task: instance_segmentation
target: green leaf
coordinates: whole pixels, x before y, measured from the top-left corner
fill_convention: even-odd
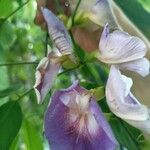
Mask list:
[[[18,103],[18,102],[14,101],[16,102],[9,102],[5,104],[0,107],[0,149],[3,150],[8,150],[11,144],[15,138],[18,133],[19,130],[21,126],[22,120],[22,112],[20,107]]]
[[[11,0],[0,0],[0,17],[5,17],[9,15],[13,10],[13,1]]]
[[[114,117],[110,119],[109,122],[111,126],[117,140],[120,144],[121,146],[125,147],[129,150],[140,150],[140,148],[139,144],[136,140],[137,136],[136,138],[137,132],[132,133],[133,131],[131,130],[127,127],[125,122],[120,119],[116,118],[115,119]]]
[[[5,23],[0,26],[0,44],[3,48],[4,50],[10,48],[14,42],[16,38],[16,36],[14,26],[13,24],[7,21]]]
[[[146,10],[150,13],[150,1],[148,0],[138,0],[144,8]]]
[[[134,25],[138,27],[138,29],[140,29],[145,35],[146,36],[150,39],[150,27],[149,29],[150,21],[150,13],[147,12],[141,5],[137,0],[115,0],[116,4],[120,7],[126,16],[131,20]]]
[[[40,136],[38,132],[38,130],[36,130],[34,126],[26,119],[25,119],[23,123],[23,132],[26,148],[28,150],[43,150],[43,146],[42,143],[43,143]]]
[[[101,108],[104,113],[110,113],[111,112],[107,104],[106,99],[106,98],[101,99],[103,100],[98,101],[98,105],[99,104]]]
[[[3,90],[0,90],[0,98],[2,98],[10,95],[15,93],[20,89],[20,85],[15,85],[11,86]]]
[[[142,150],[149,150],[150,148],[150,139],[148,140],[149,139],[145,140],[142,144]]]
[[[19,140],[19,136],[17,135],[15,139],[13,141],[9,149],[10,150],[18,150]]]

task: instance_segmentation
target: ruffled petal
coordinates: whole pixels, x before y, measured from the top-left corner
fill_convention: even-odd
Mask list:
[[[106,87],[106,97],[108,105],[112,112],[117,116],[123,119],[132,125],[144,131],[145,128],[148,128],[146,127],[147,121],[148,121],[150,116],[149,114],[149,110],[146,106],[141,104],[134,96],[130,91],[130,89],[132,85],[131,79],[121,75],[120,71],[114,66],[112,66],[110,72]],[[140,127],[141,124],[143,124],[143,127]],[[145,127],[144,125],[145,123]]]
[[[148,59],[144,58],[143,58],[133,61],[125,63],[120,64],[118,65],[120,69],[123,69],[132,71],[136,72],[142,76],[144,77],[148,75],[150,70],[150,61],[149,63]]]
[[[40,62],[37,68],[37,70],[35,74],[36,81],[35,82],[34,88],[37,96],[37,100],[38,104],[42,102],[45,98],[48,92],[52,86],[55,79],[59,71],[60,67],[60,63],[53,61],[53,53],[50,53],[48,56],[48,57],[43,58]]]
[[[78,85],[78,82],[75,82],[70,88],[62,90],[55,92],[52,98],[52,100],[49,106],[45,116],[45,135],[49,142],[51,150],[72,150],[70,149],[77,150],[98,150],[96,149],[103,150],[114,150],[117,144],[117,143],[108,124],[105,119],[98,105],[97,105],[95,100],[91,99],[88,95],[87,90],[86,90]]]
[[[99,59],[104,62],[110,64],[115,64],[127,62],[136,60],[144,57],[147,51],[147,50],[146,46],[142,40],[137,37],[132,36],[125,32],[117,30],[111,33],[109,33],[109,28],[107,24],[104,28],[100,41],[99,45],[100,53]]]
[[[72,54],[73,50],[72,52],[72,45],[70,37],[62,21],[59,20],[50,10],[46,8],[42,8],[42,11],[43,15],[48,27],[49,34],[54,42],[56,46],[62,55],[67,55]]]

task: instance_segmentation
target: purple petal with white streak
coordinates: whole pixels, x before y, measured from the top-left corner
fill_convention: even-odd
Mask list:
[[[53,95],[52,100],[50,106],[49,106],[45,116],[45,135],[49,142],[51,150],[98,150],[96,149],[103,150],[114,150],[117,144],[117,143],[108,124],[105,119],[102,112],[94,99],[92,99],[92,97],[88,103],[84,102],[84,98],[83,96],[83,101],[78,100],[78,96],[82,95],[85,91],[86,93],[88,91],[83,88],[81,88],[78,84],[78,82],[75,82],[70,88],[58,91]],[[82,113],[86,113],[83,111],[85,108],[87,114],[86,119],[84,118],[86,120],[78,119],[78,110],[76,113],[73,109],[77,107],[76,106],[82,109],[83,107]]]

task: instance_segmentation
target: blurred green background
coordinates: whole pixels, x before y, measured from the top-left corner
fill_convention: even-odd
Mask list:
[[[47,34],[44,30],[43,32],[40,27],[34,24],[34,20],[36,11],[36,0],[30,0],[29,1],[23,0],[0,0],[0,150],[44,150],[48,149],[48,144],[44,136],[43,130],[43,126],[44,114],[48,104],[51,91],[47,97],[46,100],[42,105],[38,105],[36,99],[35,93],[32,89],[35,79],[34,75],[37,64],[41,58],[45,56]],[[115,0],[118,4],[135,24],[141,29],[150,40],[150,0]],[[87,77],[87,72],[81,75],[76,70],[72,76],[70,72],[58,76],[53,89],[63,88],[71,85],[72,80],[78,78],[82,81],[84,86],[91,88],[96,87],[91,81],[95,82],[100,81],[98,84],[103,86],[107,78],[104,73],[103,66],[101,67],[96,65],[89,64],[90,70],[95,78],[95,81],[89,77]],[[146,143],[145,149],[149,150],[150,146]],[[137,147],[133,146],[132,150],[137,149]],[[85,79],[88,81],[85,85]],[[86,71],[86,67],[82,69]],[[97,69],[100,70],[98,74]],[[131,145],[133,144],[131,141]]]

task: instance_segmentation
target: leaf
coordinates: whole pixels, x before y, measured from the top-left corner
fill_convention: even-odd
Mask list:
[[[98,101],[98,105],[99,104],[101,108],[104,113],[110,113],[111,112],[107,104],[106,99],[106,98],[101,99],[103,100]]]
[[[137,129],[135,132],[135,130],[133,131],[131,130],[127,127],[125,122],[120,119],[116,118],[114,118],[114,117],[110,119],[109,122],[111,126],[117,140],[120,144],[121,146],[125,147],[129,150],[137,150],[141,149],[138,147],[140,147],[138,142],[136,141]]]
[[[0,0],[0,17],[5,17],[9,15],[13,10],[13,1],[11,0]]]
[[[146,139],[148,140],[145,140],[142,144],[142,150],[149,150],[150,148],[150,140]]]
[[[14,101],[16,102],[9,102],[5,104],[0,107],[0,149],[3,150],[8,150],[11,144],[15,138],[18,133],[21,126],[22,120],[22,112],[20,107],[18,103],[18,102]]]
[[[16,36],[14,26],[13,24],[7,21],[5,23],[0,26],[0,44],[3,48],[4,50],[10,48],[11,45],[12,47],[12,45],[15,41],[16,40]]]
[[[0,90],[0,98],[2,98],[10,95],[15,93],[20,89],[20,85],[15,85],[11,86],[3,90]]]
[[[26,146],[27,150],[43,150],[43,146],[42,143],[43,143],[40,136],[38,132],[32,124],[26,119],[25,118],[23,125],[23,133]]]
[[[138,29],[140,29],[145,35],[146,36],[150,39],[150,27],[149,29],[150,21],[150,13],[147,12],[141,5],[137,0],[115,0],[115,2],[121,9],[127,17],[131,20],[134,25],[138,27]]]
[[[9,149],[10,150],[18,150],[19,140],[19,136],[16,136],[16,137],[13,141]]]
[[[138,0],[144,8],[146,10],[150,13],[150,1],[148,0]]]

